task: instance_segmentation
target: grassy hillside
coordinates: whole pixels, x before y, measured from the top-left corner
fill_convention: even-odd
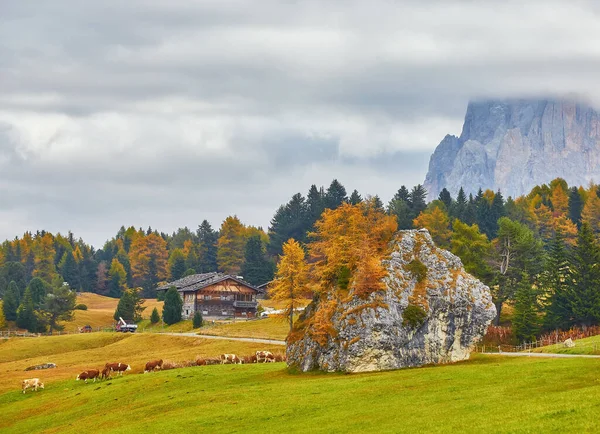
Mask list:
[[[259,430],[263,432],[451,432],[597,432],[597,409],[600,404],[599,361],[594,359],[538,359],[477,356],[473,361],[451,365],[359,375],[290,374],[282,364],[195,367],[144,375],[132,375],[99,384],[83,384],[72,380],[51,384],[44,391],[23,395],[16,389],[0,395],[0,431],[14,433],[45,432],[147,433],[152,432],[244,432]]]
[[[290,327],[284,318],[274,317],[270,317],[264,319],[248,321],[238,321],[234,323],[207,325],[197,331],[200,334],[205,334],[218,336],[237,337],[246,337],[266,339],[284,340],[287,336]]]
[[[178,361],[192,360],[197,356],[207,357],[216,356],[222,353],[251,354],[258,350],[266,349],[281,352],[283,347],[242,342],[221,340],[212,340],[151,334],[100,333],[54,336],[35,338],[12,338],[0,344],[0,392],[18,389],[23,378],[39,377],[49,384],[66,379],[74,379],[78,373],[86,369],[102,367],[106,362],[121,362],[131,364],[133,372],[142,372],[144,364],[150,360],[161,358],[165,360]],[[57,364],[58,368],[34,372],[24,372],[25,367],[50,362]]]
[[[550,353],[569,354],[577,354],[600,355],[600,335],[582,339],[574,340],[575,347],[571,348],[565,348],[563,343],[543,347],[532,350],[534,352]]]
[[[88,324],[95,328],[98,327],[112,326],[114,322],[113,316],[118,303],[118,299],[103,296],[91,293],[82,293],[77,299],[77,303],[83,303],[89,308],[86,311],[76,310],[74,320],[65,324],[65,331],[76,331],[78,328]],[[149,318],[154,307],[156,307],[161,314],[163,303],[153,299],[147,299],[144,304],[146,308],[143,313],[143,318]]]

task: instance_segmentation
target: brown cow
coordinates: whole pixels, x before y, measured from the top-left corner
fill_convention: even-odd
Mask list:
[[[157,368],[162,370],[163,360],[161,359],[159,360],[150,361],[146,363],[144,373],[151,372],[149,371],[153,371]]]
[[[233,354],[221,354],[220,356],[221,364],[241,364],[242,362],[240,358],[237,355]]]
[[[131,370],[131,366],[123,363],[106,363],[105,368],[109,368],[112,372],[117,372],[121,377],[125,371],[127,371]]]
[[[82,372],[78,375],[76,379],[78,381],[83,379],[86,384],[88,379],[93,379],[95,383],[96,379],[100,379],[100,371],[93,369]]]
[[[101,379],[110,379],[111,377],[111,372],[112,372],[110,368],[105,366],[105,367],[102,371],[101,375]]]
[[[38,388],[44,389],[44,383],[39,380],[41,379],[37,378],[33,378],[31,379],[26,379],[22,381],[22,389],[23,393],[25,393],[27,388],[32,388],[35,392],[36,390],[37,392]]]
[[[275,362],[275,358],[273,354],[269,351],[257,351],[256,354],[257,363],[261,363]]]

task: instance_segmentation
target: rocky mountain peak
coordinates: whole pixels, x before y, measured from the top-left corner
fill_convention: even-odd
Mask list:
[[[468,105],[461,136],[445,136],[432,155],[425,183],[430,199],[434,199],[445,186],[454,196],[462,186],[466,193],[475,193],[479,189],[502,190],[505,196],[516,196],[527,193],[536,185],[546,183],[557,177],[563,177],[569,184],[585,185],[592,180],[600,178],[600,121],[598,112],[585,104],[569,100],[547,99],[522,99],[518,100],[493,100],[472,102]]]

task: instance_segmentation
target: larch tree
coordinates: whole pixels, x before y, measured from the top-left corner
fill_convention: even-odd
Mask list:
[[[308,291],[308,279],[309,275],[308,267],[305,260],[305,252],[299,243],[293,239],[289,239],[283,246],[283,254],[280,258],[274,280],[269,292],[270,297],[275,300],[284,302],[284,316],[288,317],[290,332],[293,327],[293,315],[294,311],[299,305],[299,301]]]
[[[222,224],[220,231],[220,236],[217,243],[217,259],[219,271],[228,274],[239,275],[241,270],[241,267],[244,261],[244,256],[246,240],[246,229],[237,216],[228,216]]]
[[[418,217],[414,219],[413,224],[415,228],[426,228],[430,233],[435,244],[443,248],[448,246],[451,234],[448,215],[443,209],[437,206],[434,206],[422,212]]]
[[[127,276],[125,270],[123,266],[116,257],[111,261],[111,266],[108,272],[109,281],[108,283],[109,289],[108,296],[115,298],[120,298],[122,293],[127,287]]]
[[[33,249],[34,253],[35,268],[33,272],[33,277],[39,277],[48,282],[55,282],[58,276],[55,265],[54,260],[56,253],[54,245],[54,239],[50,233],[45,233],[44,235],[36,238]]]
[[[135,238],[130,247],[129,256],[133,277],[134,285],[143,287],[145,295],[152,295],[152,291],[158,282],[166,280],[168,276],[167,263],[168,255],[166,241],[161,237],[153,232],[148,235]]]
[[[486,260],[490,257],[492,250],[492,245],[485,234],[482,234],[476,224],[468,225],[455,218],[453,225],[453,231],[450,242],[452,253],[458,256],[461,260],[467,272],[472,274],[479,279],[489,283],[491,275],[491,270]]]
[[[591,189],[588,194],[588,196],[582,211],[581,218],[582,222],[588,224],[590,229],[596,234],[600,234],[600,199],[597,195],[595,189]]]

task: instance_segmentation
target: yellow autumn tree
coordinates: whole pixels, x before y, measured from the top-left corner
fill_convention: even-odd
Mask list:
[[[117,298],[121,296],[122,292],[126,289],[127,285],[127,275],[123,265],[119,261],[117,258],[113,258],[108,274],[109,278],[109,296]]]
[[[220,231],[220,236],[217,242],[217,262],[219,270],[224,273],[236,275],[240,273],[241,267],[244,261],[244,254],[246,242],[246,228],[241,222],[237,216],[229,216],[222,223]]]
[[[50,283],[55,281],[58,276],[54,262],[56,251],[54,245],[54,237],[49,233],[45,233],[44,235],[36,238],[33,247],[35,267],[33,273],[33,277],[38,277]]]
[[[136,286],[142,286],[147,292],[157,283],[166,279],[168,275],[167,266],[168,253],[166,241],[157,234],[152,233],[146,236],[139,236],[134,238],[129,251],[129,257],[132,275]]]
[[[567,185],[565,181],[559,178],[551,182],[551,195],[550,199],[552,204],[553,210],[553,216],[558,217],[563,215],[567,215],[569,210],[568,202]]]
[[[582,213],[582,222],[588,224],[596,235],[600,233],[600,199],[597,195],[595,189],[590,189],[587,193],[587,197]]]
[[[269,292],[270,297],[274,300],[283,302],[284,306],[284,316],[288,317],[291,332],[293,325],[293,313],[295,308],[299,307],[299,302],[308,290],[308,267],[305,260],[305,252],[299,243],[292,238],[282,245],[283,253],[278,264],[275,278]]]
[[[415,228],[424,228],[428,230],[435,244],[441,247],[448,247],[451,233],[448,216],[446,212],[439,207],[435,206],[422,212],[418,217],[413,220],[413,224]]]

